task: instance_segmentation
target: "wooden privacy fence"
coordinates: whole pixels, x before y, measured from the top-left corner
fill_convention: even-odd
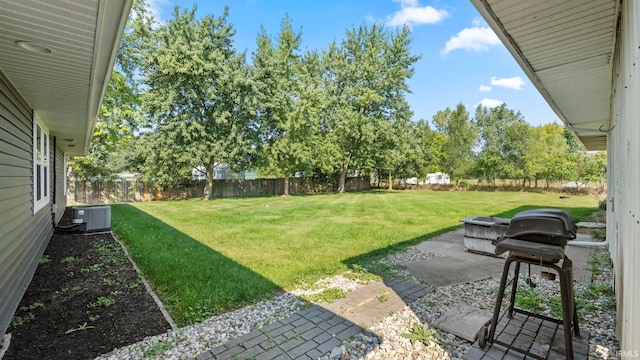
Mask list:
[[[132,181],[99,181],[93,182],[75,181],[69,183],[67,197],[69,204],[98,204],[122,202],[134,202],[170,199],[202,198],[206,181],[193,181],[184,185],[169,189],[162,189],[148,183]],[[232,179],[214,180],[213,198],[240,197],[275,196],[284,194],[284,178],[271,179],[239,180]],[[300,194],[337,191],[337,183],[329,182],[314,178],[289,178],[289,194]],[[345,179],[345,191],[357,191],[371,189],[370,177],[353,177]]]

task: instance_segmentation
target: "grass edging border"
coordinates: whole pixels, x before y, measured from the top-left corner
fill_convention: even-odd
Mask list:
[[[178,327],[160,299],[155,293],[141,271],[130,255],[126,247],[117,237],[112,231],[108,232],[119,245],[137,273],[147,291],[150,295],[159,308],[160,311],[171,327],[173,331],[178,330]]]

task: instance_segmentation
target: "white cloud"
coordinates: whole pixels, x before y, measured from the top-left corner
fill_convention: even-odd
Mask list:
[[[523,85],[526,83],[523,80],[520,76],[515,76],[517,77],[505,78],[500,78],[492,77],[491,80],[491,85],[501,87],[513,89],[517,90],[521,90]]]
[[[494,32],[489,27],[473,27],[469,28],[466,28],[462,30],[456,35],[450,38],[445,45],[445,47],[442,51],[443,55],[457,49],[463,49],[477,51],[488,51],[490,46],[495,46],[501,44],[500,40]]]
[[[480,17],[479,17],[472,19],[472,25],[475,27],[487,27],[487,25],[484,19]]]
[[[162,24],[166,23],[167,17],[166,19],[165,13],[169,12],[170,13],[172,8],[173,8],[170,0],[148,0],[148,6],[151,13],[154,16],[155,20]]]
[[[394,2],[400,2],[401,9],[388,16],[387,17],[387,24],[391,26],[398,26],[407,25],[411,26],[415,25],[434,24],[440,22],[450,14],[445,10],[439,10],[431,6],[420,6],[419,1],[417,0],[394,0]]]
[[[483,106],[491,108],[500,106],[501,105],[505,102],[502,101],[497,99],[492,99],[486,98],[482,100],[481,100],[479,104],[483,105]]]
[[[481,85],[479,89],[482,92],[487,92],[491,91],[492,87],[490,86],[485,85]]]
[[[415,7],[419,5],[419,0],[392,0],[395,2],[400,3],[402,7]]]

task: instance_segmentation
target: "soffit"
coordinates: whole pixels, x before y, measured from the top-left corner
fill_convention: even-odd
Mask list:
[[[131,4],[130,0],[111,0],[107,1],[91,0],[76,1],[0,0],[0,69],[27,102],[37,113],[50,130],[52,136],[56,136],[58,144],[69,155],[83,155],[87,150],[95,122]],[[16,45],[16,41],[27,41],[43,45],[54,51],[49,54],[28,51]],[[64,141],[73,138],[74,142]]]
[[[618,7],[618,2],[614,0],[556,0],[534,1],[512,0],[471,0],[521,66],[530,79],[566,126],[575,132],[589,150],[606,150],[606,130],[611,126],[610,105],[612,78],[612,61],[615,48]]]

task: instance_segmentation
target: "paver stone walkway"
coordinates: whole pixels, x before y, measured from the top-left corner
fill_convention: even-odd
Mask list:
[[[260,360],[283,359],[316,359],[331,352],[331,350],[367,326],[374,324],[434,289],[417,283],[396,279],[390,279],[370,284],[352,291],[343,299],[339,299],[330,304],[325,303],[313,305],[286,318],[259,329],[254,330],[246,334],[198,355],[195,359],[200,360],[227,359],[253,359]]]

